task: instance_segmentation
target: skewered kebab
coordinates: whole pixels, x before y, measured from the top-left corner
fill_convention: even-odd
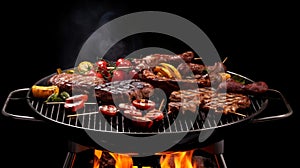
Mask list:
[[[144,69],[148,69],[157,65],[160,63],[166,62],[172,65],[177,66],[181,63],[183,62],[190,63],[194,58],[194,53],[190,51],[188,51],[181,54],[174,55],[166,54],[153,54],[146,56],[143,58],[136,58],[132,60],[132,64],[138,69],[140,70]]]
[[[261,81],[251,83],[247,84],[243,84],[236,81],[230,78],[225,81],[221,82],[218,86],[217,90],[218,92],[222,92],[226,91],[227,92],[231,92],[245,94],[255,95],[263,93],[267,91],[268,90],[268,86],[265,82]]]
[[[170,98],[170,102],[168,105],[168,113],[174,113],[183,112],[181,113],[191,112],[193,113],[198,112],[198,108],[203,111],[213,110],[216,112],[220,112],[224,114],[233,113],[237,113],[240,109],[244,109],[249,108],[251,103],[249,97],[245,95],[236,93],[219,93],[215,91],[210,88],[200,88],[193,90],[184,90],[176,91],[172,92]]]
[[[146,58],[132,60],[132,65],[141,68],[149,67],[140,71],[139,78],[141,81],[137,80],[133,83],[143,83],[143,88],[129,84],[132,80],[119,81],[116,83],[106,83],[102,80],[91,76],[83,76],[86,78],[80,78],[84,75],[74,74],[66,74],[64,73],[55,75],[49,80],[49,84],[58,86],[64,90],[77,89],[79,88],[84,90],[87,87],[95,90],[95,95],[98,101],[107,105],[113,101],[113,97],[116,96],[118,103],[129,102],[135,99],[149,98],[154,88],[162,88],[168,96],[174,91],[192,89],[214,86],[217,92],[224,92],[225,90],[232,93],[251,94],[257,94],[265,92],[268,88],[267,84],[261,81],[248,84],[242,84],[232,79],[229,74],[226,73],[226,68],[222,62],[217,62],[211,66],[205,66],[201,64],[193,63],[194,54],[189,51],[182,54],[177,55],[155,54],[144,57]],[[173,66],[177,64],[177,68]],[[131,89],[135,87],[139,89]],[[124,84],[128,86],[123,87]]]
[[[200,64],[190,63],[182,63],[178,65],[177,70],[181,75],[179,79],[176,74],[171,72],[175,68],[164,69],[160,69],[156,67],[149,69],[145,69],[140,72],[140,79],[151,84],[155,87],[160,88],[164,90],[168,96],[174,91],[182,89],[188,89],[200,87],[212,87],[220,91],[225,91],[235,93],[254,94],[258,94],[266,92],[268,90],[268,86],[265,82],[261,81],[251,83],[246,85],[238,82],[232,79],[230,74],[226,73],[226,69],[225,65],[221,62],[217,62],[211,66],[205,66]]]

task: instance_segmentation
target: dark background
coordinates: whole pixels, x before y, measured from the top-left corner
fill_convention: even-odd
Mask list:
[[[296,48],[297,41],[295,28],[296,18],[295,4],[283,3],[274,3],[267,4],[257,3],[233,4],[212,2],[208,4],[204,3],[194,3],[189,1],[173,2],[168,4],[152,1],[129,2],[105,1],[81,1],[42,1],[38,2],[14,1],[2,6],[8,10],[2,11],[2,58],[1,73],[2,73],[0,98],[2,106],[8,94],[15,89],[31,87],[33,83],[45,76],[54,73],[58,67],[65,68],[72,66],[83,43],[97,28],[107,21],[127,13],[146,10],[154,10],[174,13],[187,19],[199,26],[206,34],[215,46],[221,58],[229,57],[225,64],[231,71],[240,73],[254,80],[262,80],[268,83],[269,87],[280,91],[287,99],[294,111],[291,117],[280,120],[247,125],[234,131],[226,136],[224,156],[229,168],[252,167],[287,167],[297,164],[294,153],[299,146],[296,136],[299,131],[297,123],[299,116],[298,112],[299,106],[298,100],[299,90],[297,86],[298,71],[298,64],[296,60],[298,52]],[[67,149],[67,141],[62,131],[46,124],[10,119],[1,115],[0,120],[1,144],[1,167],[41,167],[62,167]],[[154,37],[145,41],[141,38],[136,38],[137,44],[130,40],[116,47],[125,54],[143,45],[147,46],[165,47],[177,53],[184,52],[185,48],[177,48]]]

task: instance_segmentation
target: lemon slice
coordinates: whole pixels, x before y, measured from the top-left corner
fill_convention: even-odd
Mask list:
[[[93,69],[93,63],[92,63],[88,61],[83,61],[79,63],[78,68],[77,68],[79,73],[84,74],[88,72]]]

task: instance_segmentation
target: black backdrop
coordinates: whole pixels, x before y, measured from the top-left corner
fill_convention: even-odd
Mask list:
[[[16,89],[30,87],[33,83],[41,78],[54,72],[58,67],[65,68],[73,65],[81,46],[89,36],[93,32],[104,23],[109,20],[127,13],[146,10],[154,10],[174,13],[187,19],[199,26],[213,42],[221,58],[229,57],[225,65],[232,71],[237,72],[255,80],[265,80],[271,88],[277,89],[283,93],[293,108],[294,114],[287,119],[251,125],[241,128],[226,137],[224,158],[230,168],[241,167],[287,167],[293,165],[295,156],[291,153],[299,146],[295,136],[297,132],[298,107],[297,68],[297,58],[295,25],[296,21],[294,5],[277,3],[268,4],[254,3],[238,4],[220,4],[216,2],[208,3],[195,3],[188,1],[177,3],[162,4],[154,1],[127,2],[105,1],[85,1],[61,1],[37,2],[15,1],[4,5],[5,10],[2,14],[2,41],[3,51],[1,64],[2,80],[0,96],[2,106],[9,92]],[[63,133],[44,124],[13,120],[0,116],[1,142],[1,166],[10,165],[6,167],[39,167],[41,163],[45,167],[62,167],[67,148]],[[163,42],[155,43],[157,39],[152,39],[148,44],[158,47],[168,47],[175,52],[184,52],[185,49],[176,48]],[[127,42],[121,51],[128,53],[136,48],[141,46]]]

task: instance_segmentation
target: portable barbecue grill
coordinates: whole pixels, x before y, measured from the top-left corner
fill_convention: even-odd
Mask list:
[[[2,114],[8,117],[24,120],[46,122],[65,129],[66,133],[70,139],[71,145],[70,151],[66,159],[64,167],[70,167],[75,157],[76,153],[82,150],[81,146],[88,148],[103,150],[107,150],[106,147],[101,146],[90,138],[90,134],[96,135],[102,138],[103,142],[114,149],[121,149],[120,153],[134,153],[139,155],[138,145],[135,143],[126,147],[120,145],[118,141],[122,135],[126,135],[136,137],[150,137],[157,134],[163,138],[168,138],[175,145],[163,152],[184,151],[197,148],[201,149],[205,149],[212,144],[215,149],[211,152],[215,155],[220,167],[227,167],[222,154],[223,152],[223,141],[225,132],[230,131],[232,127],[242,126],[244,124],[281,119],[290,116],[293,112],[289,104],[283,95],[278,91],[270,88],[265,95],[250,97],[251,103],[250,108],[245,111],[242,116],[233,114],[223,115],[220,120],[215,119],[215,115],[209,114],[204,118],[201,110],[195,119],[189,119],[188,116],[178,120],[175,116],[166,115],[161,123],[154,129],[144,130],[140,130],[130,125],[125,117],[121,115],[108,118],[103,116],[98,113],[93,113],[85,115],[79,115],[75,117],[68,117],[64,109],[63,104],[47,104],[42,100],[35,99],[31,97],[31,91],[29,87],[12,91],[8,96],[2,110]],[[270,105],[270,100],[275,99],[281,101],[287,112],[282,114],[262,117],[257,117]],[[16,113],[14,107],[18,104],[29,107],[30,115],[20,115]],[[94,111],[98,111],[98,104],[86,104],[83,110],[86,113]],[[204,141],[200,142],[198,139],[200,133],[204,133],[213,130],[212,135]],[[53,74],[52,74],[36,82],[36,85],[44,85]],[[239,74],[232,72],[227,72],[233,75],[239,76],[249,82],[253,82],[253,80]],[[155,154],[156,151],[146,151],[145,149],[144,153]],[[177,139],[178,135],[184,138]]]

